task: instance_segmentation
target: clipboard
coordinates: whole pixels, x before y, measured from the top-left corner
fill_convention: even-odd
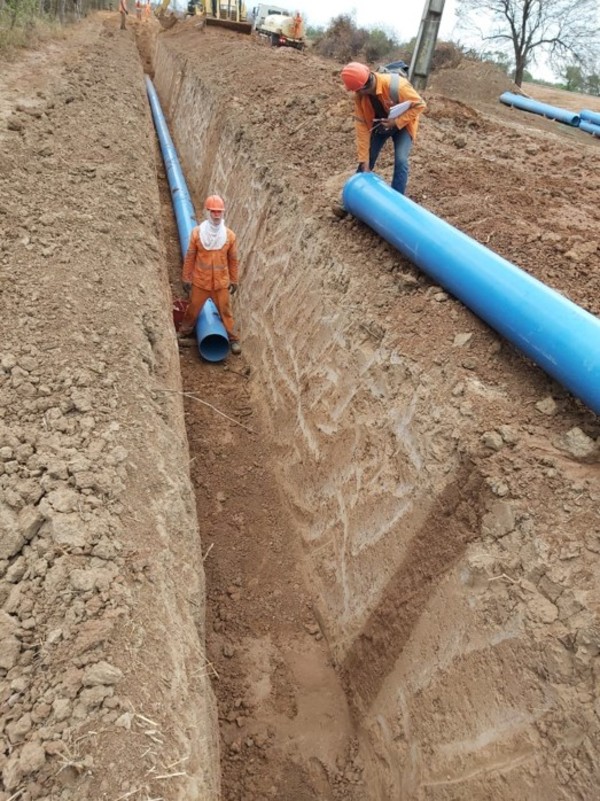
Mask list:
[[[388,119],[395,119],[403,114],[411,108],[413,104],[412,101],[405,101],[392,106],[389,111],[388,115]]]

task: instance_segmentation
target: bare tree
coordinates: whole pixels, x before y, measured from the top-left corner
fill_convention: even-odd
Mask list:
[[[540,56],[544,55],[557,70],[567,62],[585,65],[596,60],[600,52],[600,25],[598,0],[458,0],[458,18],[461,29],[466,32],[476,32],[484,42],[492,42],[510,52],[514,59],[514,82],[521,86],[525,69]]]

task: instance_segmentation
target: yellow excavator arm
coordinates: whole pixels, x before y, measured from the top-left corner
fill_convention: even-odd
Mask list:
[[[161,0],[160,4],[155,8],[155,14],[158,18],[159,17],[163,16],[170,2],[170,0]]]

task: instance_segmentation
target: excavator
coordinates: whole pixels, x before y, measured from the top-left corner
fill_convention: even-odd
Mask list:
[[[240,33],[250,34],[252,30],[252,24],[246,20],[246,8],[243,0],[189,0],[187,8],[188,15],[202,15],[207,25],[214,25],[227,28]]]
[[[159,4],[154,9],[154,14],[164,28],[169,28],[176,23],[176,16],[172,14],[169,16],[166,12],[171,0],[161,0]]]

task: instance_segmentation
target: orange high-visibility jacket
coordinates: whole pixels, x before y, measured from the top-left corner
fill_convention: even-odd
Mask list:
[[[238,261],[236,235],[227,227],[227,237],[225,245],[220,250],[207,250],[203,247],[199,234],[199,227],[194,227],[184,262],[182,279],[184,283],[191,283],[197,287],[208,291],[227,288],[230,283],[238,284]]]
[[[372,104],[369,95],[361,95],[355,93],[355,126],[358,157],[359,162],[369,162],[370,138],[375,116]],[[406,127],[414,143],[418,128],[420,114],[426,109],[426,104],[407,79],[400,77],[398,89],[399,98],[397,102],[412,101],[414,105],[406,112],[395,120],[396,126],[399,130]],[[376,82],[376,95],[387,114],[396,101],[391,98],[390,91],[391,74],[374,73]]]

